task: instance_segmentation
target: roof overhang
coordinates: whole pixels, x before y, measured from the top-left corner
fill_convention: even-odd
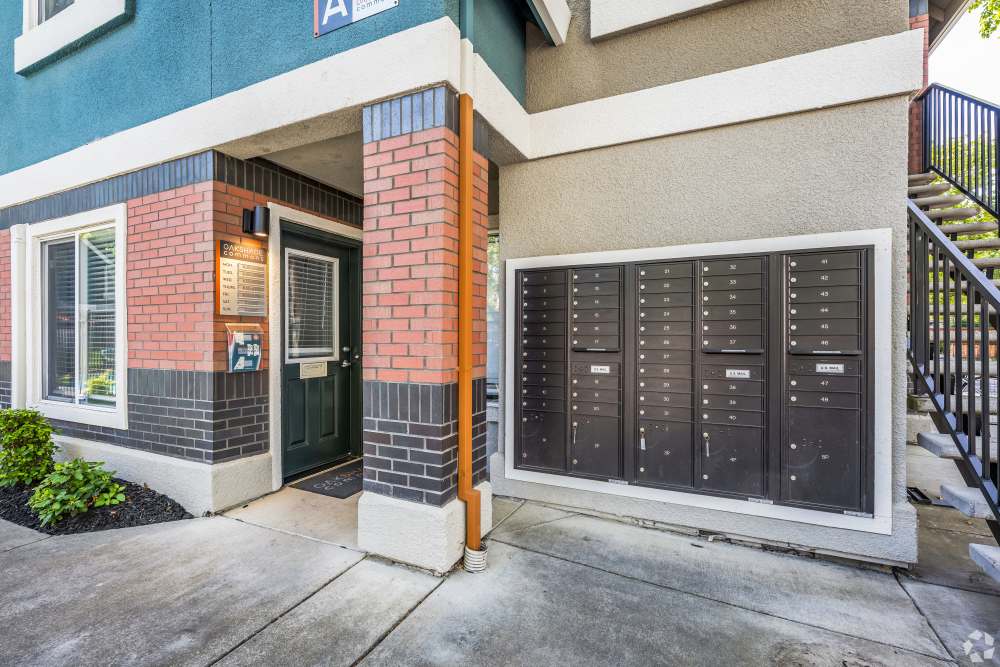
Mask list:
[[[971,0],[918,0],[911,2],[911,6],[918,5],[928,14],[929,22],[929,49],[932,53],[939,44],[943,41],[954,26],[968,10]]]
[[[527,0],[527,4],[537,24],[549,42],[556,46],[560,46],[566,42],[571,16],[571,12],[566,0]]]

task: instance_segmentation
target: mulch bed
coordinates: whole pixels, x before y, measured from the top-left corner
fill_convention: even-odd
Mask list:
[[[125,487],[126,500],[118,505],[91,509],[74,517],[67,517],[53,526],[41,527],[38,518],[26,504],[33,491],[31,487],[20,485],[12,487],[0,487],[0,518],[51,535],[63,535],[153,524],[163,522],[194,518],[184,508],[171,499],[144,486],[118,479],[114,480]]]

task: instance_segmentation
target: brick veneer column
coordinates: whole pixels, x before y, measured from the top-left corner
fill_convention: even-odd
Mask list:
[[[365,491],[440,506],[456,496],[457,479],[458,201],[458,149],[456,96],[442,86],[364,109],[364,232],[363,299]],[[474,208],[474,484],[487,476],[485,407],[486,282],[488,162],[477,155],[474,177],[476,190]]]
[[[910,104],[909,113],[909,132],[908,169],[910,173],[920,173],[923,169],[923,121],[922,106],[918,101]],[[929,79],[929,17],[926,13],[918,16],[912,16],[909,21],[910,29],[923,31],[923,86],[927,87]]]

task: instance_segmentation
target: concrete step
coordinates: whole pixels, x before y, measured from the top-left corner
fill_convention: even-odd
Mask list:
[[[926,432],[917,434],[917,444],[923,448],[941,458],[956,460],[961,459],[961,453],[953,441],[950,435],[932,432]],[[991,456],[992,461],[997,461],[997,451],[996,430],[994,426],[991,430],[992,437],[990,442]],[[981,438],[976,437],[976,452],[981,451]]]
[[[908,174],[908,185],[911,186],[922,185],[930,183],[938,179],[937,173],[931,172],[924,173]]]
[[[914,204],[922,208],[944,208],[959,205],[967,201],[963,195],[932,195],[934,196],[923,197],[912,200]]]
[[[955,223],[939,225],[939,229],[946,234],[950,235],[969,234],[977,234],[997,231],[998,228],[996,223],[988,222],[974,222],[970,223]]]
[[[963,220],[977,216],[981,212],[979,208],[965,207],[959,208],[942,208],[925,211],[926,216],[931,220],[940,221]]]
[[[955,245],[958,249],[963,251],[970,250],[980,250],[1000,248],[1000,238],[985,238],[983,239],[955,240]]]
[[[933,184],[915,185],[908,186],[908,194],[910,198],[936,195],[945,194],[951,189],[951,185],[946,183],[931,183]]]
[[[993,515],[981,491],[977,488],[967,486],[963,487],[945,484],[940,487],[940,494],[943,500],[957,509],[963,514],[971,518],[992,519]]]
[[[950,327],[947,329],[951,345],[955,343],[957,339],[957,329]],[[997,330],[990,328],[987,331],[987,337],[989,342],[994,343],[997,341]],[[973,333],[973,340],[978,343],[982,338],[979,327],[976,324]],[[963,344],[969,340],[967,328],[962,327],[961,332],[961,339]],[[945,328],[937,329],[938,339],[943,343]],[[934,333],[933,328],[929,332],[932,337]]]
[[[969,554],[971,559],[989,576],[996,581],[1000,582],[1000,546],[995,546],[975,543],[969,544]]]
[[[920,433],[917,437],[917,444],[921,447],[942,458],[955,459],[961,458],[961,454],[958,448],[954,443],[950,435],[937,433]]]

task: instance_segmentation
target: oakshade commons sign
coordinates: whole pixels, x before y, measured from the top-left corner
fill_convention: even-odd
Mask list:
[[[314,35],[318,37],[366,18],[398,6],[400,0],[314,0]]]

